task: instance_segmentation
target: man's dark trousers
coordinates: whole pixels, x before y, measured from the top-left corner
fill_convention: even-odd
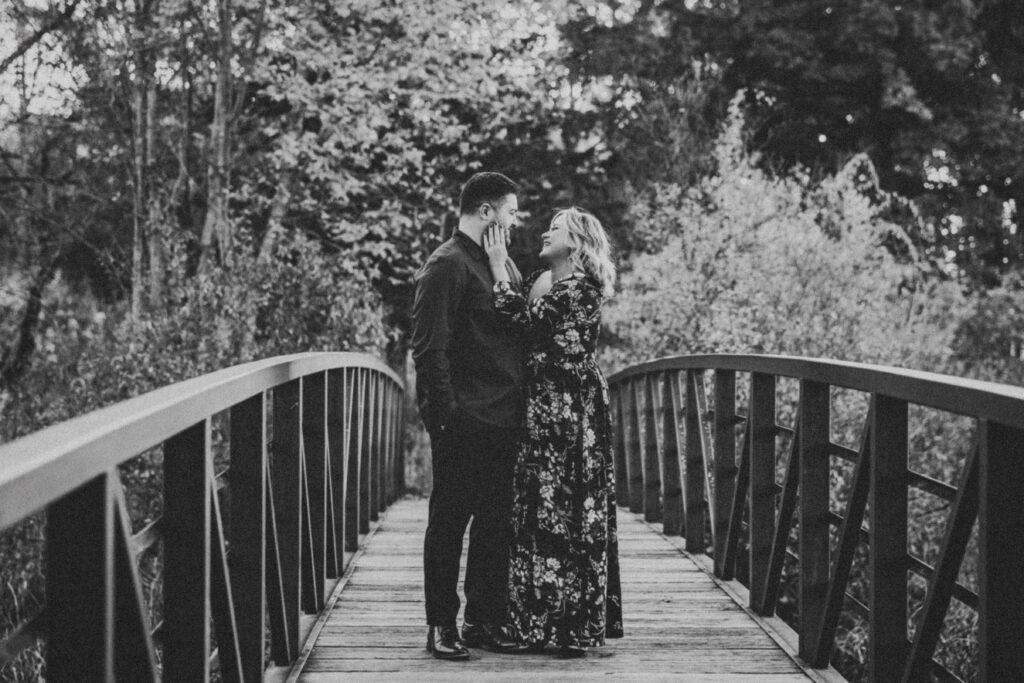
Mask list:
[[[512,497],[512,479],[519,433],[515,430],[491,425],[458,412],[447,432],[431,434],[433,488],[429,503],[429,517],[424,546],[426,611],[428,624],[436,626],[455,625],[460,603],[457,588],[463,539],[467,525],[472,517],[465,584],[466,604],[465,621],[476,624],[505,624]]]

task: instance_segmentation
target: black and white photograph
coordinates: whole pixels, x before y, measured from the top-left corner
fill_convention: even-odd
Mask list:
[[[1022,683],[1024,674],[1024,0],[0,0],[0,683],[278,683],[628,680],[703,683]]]

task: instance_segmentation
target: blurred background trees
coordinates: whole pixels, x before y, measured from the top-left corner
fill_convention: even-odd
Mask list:
[[[679,97],[671,88],[659,87],[696,74],[713,74],[709,89],[719,104],[741,89],[746,95],[749,143],[763,153],[762,163],[778,172],[798,166],[834,172],[856,153],[867,153],[877,170],[881,188],[912,200],[933,232],[916,238],[942,249],[940,254],[967,272],[973,283],[991,287],[1021,265],[1020,208],[1024,183],[1020,161],[1024,146],[1024,8],[1009,0],[885,2],[870,0],[689,0],[677,3],[642,2],[626,20],[601,23],[593,17],[578,17],[565,39],[573,45],[571,60],[579,77],[606,82],[616,91],[612,101],[650,100],[646,91],[655,90],[664,98]],[[649,116],[651,107],[639,106]]]
[[[873,180],[861,189],[881,203],[879,217],[897,226],[903,239],[879,238],[895,259],[913,253],[927,278],[953,281],[977,298],[995,290],[1012,300],[1019,289],[1024,248],[1019,227],[1024,143],[1024,10],[1006,0],[890,3],[853,1],[523,2],[387,2],[356,0],[331,5],[271,0],[11,0],[5,10],[0,143],[0,261],[3,344],[0,389],[9,392],[32,365],[49,313],[69,303],[133,321],[133,330],[176,309],[171,284],[267,260],[278,241],[298,235],[319,245],[342,278],[366,278],[387,331],[381,342],[396,365],[404,359],[412,274],[423,258],[454,227],[457,187],[475,169],[498,168],[524,183],[521,202],[531,218],[516,247],[527,269],[535,265],[536,231],[556,207],[573,201],[597,211],[615,235],[625,268],[632,254],[663,249],[668,232],[680,236],[698,218],[678,216],[654,235],[649,215],[680,199],[713,212],[705,181],[718,175],[715,151],[733,97],[740,94],[742,146],[766,178],[833,176],[857,157]],[[826,228],[827,214],[810,222]]]

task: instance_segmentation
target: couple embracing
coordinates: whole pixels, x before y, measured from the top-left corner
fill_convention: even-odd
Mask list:
[[[544,235],[540,256],[549,268],[524,281],[505,249],[517,224],[517,184],[499,173],[477,173],[466,182],[461,191],[459,225],[453,237],[437,248],[417,274],[413,318],[413,345],[420,413],[430,435],[433,483],[424,548],[427,648],[437,659],[464,660],[472,647],[507,653],[550,649],[562,657],[585,657],[586,649],[622,635],[608,388],[594,358],[602,302],[611,295],[615,276],[608,239],[597,218],[574,207],[557,212]],[[472,519],[464,589],[467,601],[461,632],[456,625],[460,604],[457,588],[464,534]]]

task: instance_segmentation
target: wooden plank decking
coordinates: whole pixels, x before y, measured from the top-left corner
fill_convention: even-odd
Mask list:
[[[620,507],[620,557],[622,566],[625,638],[592,650],[584,660],[560,660],[548,654],[502,655],[475,650],[469,662],[439,662],[424,650],[426,632],[422,590],[422,542],[426,521],[426,501],[406,499],[389,509],[367,541],[318,622],[290,679],[314,683],[341,680],[576,680],[607,676],[631,679],[703,682],[736,681],[779,683],[810,680],[792,655],[792,648],[768,622],[756,620],[738,604],[732,588],[715,580],[677,544]],[[813,679],[834,679],[834,672],[813,672]]]

